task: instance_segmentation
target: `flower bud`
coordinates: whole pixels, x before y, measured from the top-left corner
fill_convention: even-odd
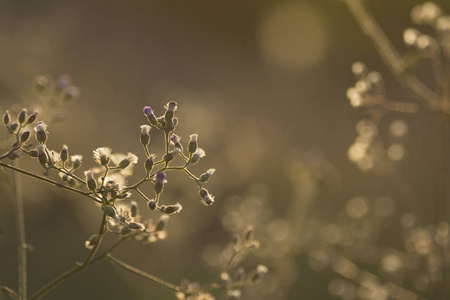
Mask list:
[[[100,147],[102,148],[97,148],[97,149],[93,151],[94,155],[94,160],[98,163],[106,167],[109,163],[110,161],[111,149],[107,147]]]
[[[267,272],[268,274],[268,269],[266,266],[262,265],[258,265],[256,269],[250,277],[250,281],[252,282],[256,282],[260,280]]]
[[[60,153],[60,156],[61,160],[63,163],[64,164],[67,160],[69,156],[68,147],[67,145],[63,145],[62,149]]]
[[[170,138],[171,144],[175,146],[174,147],[182,149],[182,147],[180,143],[181,138],[177,135],[176,134],[172,134]]]
[[[134,230],[142,230],[144,229],[144,225],[141,223],[134,222],[130,222],[129,224],[128,222],[128,228]]]
[[[29,132],[31,131],[25,131],[25,132],[21,134],[20,138],[20,142],[22,143],[26,143],[24,142],[28,141],[29,138],[31,133]]]
[[[173,160],[175,156],[181,152],[181,149],[179,148],[175,148],[175,149],[171,151],[163,156],[163,160],[167,163],[168,163]]]
[[[13,122],[15,123],[10,123],[8,127],[9,131],[12,133],[14,133],[17,129],[19,125],[17,122]]]
[[[90,237],[88,241],[85,242],[85,246],[90,250],[91,250],[99,243],[100,239],[99,235],[95,234]]]
[[[72,162],[72,168],[75,169],[79,168],[82,164],[82,155],[74,155],[70,157]]]
[[[150,210],[155,210],[157,205],[156,206],[156,202],[152,199],[148,202],[148,206]]]
[[[141,131],[140,140],[141,144],[145,147],[146,146],[150,143],[150,137],[149,133],[151,128],[149,125],[142,125],[141,127],[140,125]]]
[[[128,224],[124,224],[124,226],[121,231],[120,234],[125,235],[129,234],[132,230],[128,227]]]
[[[39,113],[36,112],[32,113],[32,114],[28,116],[27,120],[27,124],[31,124],[34,123],[37,117],[37,114]]]
[[[150,124],[157,127],[159,126],[156,117],[153,112],[151,108],[152,107],[147,106],[145,107],[144,107],[143,111],[147,118]]]
[[[33,87],[36,93],[40,94],[44,93],[47,89],[49,85],[49,80],[46,76],[40,75],[41,76],[36,76],[33,81]]]
[[[144,166],[147,172],[148,175],[151,171],[153,167],[155,155],[153,154],[149,156],[145,162]]]
[[[17,118],[19,123],[22,124],[24,123],[27,117],[27,111],[26,109],[22,109],[19,113]]]
[[[174,205],[164,205],[160,207],[160,211],[164,212],[164,213],[169,215],[172,214],[178,213],[182,210],[182,206],[178,203]]]
[[[155,186],[154,189],[156,194],[160,194],[163,190],[164,183],[166,182],[165,179],[166,176],[164,172],[160,172],[156,173],[154,178],[155,182]]]
[[[245,278],[245,271],[243,267],[239,267],[241,268],[238,268],[236,272],[234,273],[234,277],[235,281],[243,281]]]
[[[93,171],[89,170],[84,172],[86,179],[86,184],[89,190],[95,193],[97,189],[97,185],[96,180],[95,180]]]
[[[137,216],[138,212],[138,208],[137,203],[136,201],[131,201],[130,203],[130,207],[131,217],[133,217],[133,218]]]
[[[171,102],[167,103],[166,108],[167,109],[165,113],[164,120],[168,123],[172,121],[174,114],[174,112],[177,108],[177,103],[173,101],[169,101]]]
[[[4,113],[3,120],[3,121],[5,125],[9,125],[10,121],[11,121],[9,113],[9,111],[7,111]]]
[[[162,215],[159,220],[157,224],[156,223],[155,231],[162,231],[165,227],[166,226],[168,221],[170,217],[167,215]]]
[[[34,158],[35,158],[39,157],[39,153],[38,150],[34,149],[32,149],[29,151],[29,155]]]
[[[121,169],[124,169],[130,165],[131,163],[136,164],[138,160],[138,157],[135,155],[131,153],[127,153],[127,157],[125,158],[120,162],[118,167]]]
[[[253,240],[254,234],[254,230],[252,226],[249,226],[244,233],[244,240],[245,242],[249,242],[249,241]]]
[[[56,89],[61,90],[63,90],[68,87],[72,85],[72,80],[70,76],[65,74],[58,76],[58,78],[56,84]]]
[[[80,90],[78,87],[72,86],[65,89],[64,94],[62,100],[66,102],[68,102],[77,99],[80,95]]]
[[[116,216],[116,211],[114,207],[110,205],[108,205],[104,207],[104,211],[106,215],[112,218],[117,221],[118,219],[117,214]]]
[[[200,176],[199,181],[202,182],[206,183],[210,178],[212,175],[216,170],[214,169],[209,169],[209,170],[201,175]]]
[[[47,155],[45,151],[45,145],[40,144],[40,145],[37,146],[36,149],[38,152],[38,157],[39,161],[42,166],[46,167],[46,164],[48,160]]]
[[[202,202],[204,205],[209,206],[213,204],[214,200],[214,196],[210,195],[208,191],[206,189],[202,188],[201,188],[199,192],[200,197],[202,198]]]
[[[48,133],[46,129],[47,129],[47,125],[42,121],[38,121],[40,122],[37,122],[35,127],[36,135],[36,139],[39,143],[44,144],[47,140],[47,135]]]
[[[205,156],[206,155],[204,150],[200,148],[198,148],[192,156],[191,160],[190,161],[191,164],[196,164],[199,160],[201,158]]]
[[[196,152],[197,150],[198,145],[197,138],[198,140],[198,136],[197,134],[194,134],[190,135],[190,141],[188,147],[188,152],[191,153],[191,154]]]

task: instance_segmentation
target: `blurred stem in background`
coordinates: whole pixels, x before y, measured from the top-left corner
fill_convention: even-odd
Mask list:
[[[13,176],[14,190],[15,199],[14,203],[16,218],[15,217],[16,223],[17,238],[18,248],[18,300],[25,300],[27,297],[27,249],[25,227],[25,221],[23,201],[22,193],[21,188],[21,182],[18,172],[12,171]],[[19,160],[13,160],[12,164],[18,168]]]
[[[448,173],[449,165],[448,155],[449,121],[450,106],[449,99],[449,80],[447,73],[446,67],[439,45],[430,45],[431,50],[427,57],[430,59],[434,75],[438,88],[438,93],[434,92],[430,89],[408,70],[409,66],[396,50],[384,32],[371,14],[364,7],[361,0],[343,0],[363,31],[371,40],[383,60],[401,84],[405,87],[431,111],[436,113],[437,136],[436,177],[436,194],[434,206],[434,217],[436,225],[449,220],[448,189],[447,183],[449,179]],[[435,284],[433,295],[433,299],[447,299],[447,279],[445,267],[443,267],[441,281]],[[441,250],[442,261],[446,262],[445,249],[442,245]]]

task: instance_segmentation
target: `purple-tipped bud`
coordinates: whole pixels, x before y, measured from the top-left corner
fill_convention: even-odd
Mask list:
[[[26,143],[24,142],[28,141],[29,138],[31,134],[30,131],[25,131],[25,132],[21,134],[20,138],[20,142],[22,143]]]
[[[167,175],[163,172],[157,172],[155,175],[155,183],[158,184],[163,184],[165,180],[166,176]]]
[[[209,206],[213,204],[214,200],[214,196],[210,195],[208,191],[206,189],[202,188],[201,188],[199,192],[200,197],[202,198],[202,202],[204,205]]]
[[[156,173],[154,178],[155,182],[155,186],[154,189],[156,194],[160,194],[163,190],[164,185],[166,176],[164,172],[160,172]]]
[[[56,84],[56,88],[60,90],[63,90],[68,87],[72,85],[72,80],[70,76],[65,74],[58,76],[58,78]]]
[[[18,122],[21,124],[23,124],[25,121],[27,117],[27,111],[26,109],[22,109],[19,113],[17,119],[18,117]]]
[[[36,135],[36,139],[39,143],[44,144],[47,140],[47,133],[48,135],[47,129],[47,125],[42,121],[38,121],[40,122],[37,122],[35,127]]]
[[[10,118],[9,111],[7,111],[4,113],[3,120],[4,124],[7,125],[9,124],[11,120]]]
[[[60,157],[62,162],[63,162],[63,164],[67,161],[69,156],[68,147],[67,145],[63,145],[62,149],[60,153]]]
[[[181,137],[177,136],[179,135],[173,134],[172,134],[170,138],[171,144],[177,148],[178,148],[182,149],[182,145],[180,143]]]
[[[148,106],[144,107],[143,111],[147,118],[150,124],[154,126],[158,127],[158,122],[156,117],[153,112],[152,108]]]

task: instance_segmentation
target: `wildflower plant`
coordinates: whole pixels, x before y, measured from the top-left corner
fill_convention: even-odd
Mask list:
[[[93,159],[98,166],[82,171],[84,158],[80,155],[72,154],[68,145],[64,145],[59,149],[52,149],[49,133],[51,128],[44,121],[38,120],[39,112],[22,109],[15,118],[7,110],[3,116],[3,123],[9,133],[14,139],[8,150],[0,156],[0,167],[12,170],[13,175],[23,174],[87,198],[94,202],[101,213],[99,229],[86,240],[85,246],[89,252],[85,259],[38,290],[30,299],[40,299],[71,276],[100,260],[105,259],[123,268],[173,291],[178,299],[214,299],[212,292],[216,290],[225,290],[227,299],[237,299],[241,296],[240,287],[257,284],[268,269],[263,266],[258,266],[255,271],[246,277],[240,276],[234,279],[227,275],[237,256],[249,250],[257,248],[258,244],[253,238],[251,230],[246,232],[242,238],[234,238],[232,242],[232,251],[229,259],[218,276],[209,283],[202,285],[185,280],[179,285],[170,283],[136,268],[115,257],[111,252],[126,240],[134,240],[145,244],[154,243],[167,237],[167,224],[171,216],[179,213],[183,210],[182,203],[171,201],[163,196],[165,188],[171,173],[178,172],[183,173],[197,185],[199,202],[206,206],[212,205],[216,198],[204,187],[216,170],[211,168],[198,176],[193,174],[188,167],[198,163],[205,155],[205,151],[198,146],[198,134],[192,134],[184,149],[180,136],[174,133],[179,123],[175,113],[178,107],[177,102],[171,101],[165,107],[164,115],[156,116],[154,110],[148,106],[144,107],[143,112],[147,124],[140,126],[139,142],[142,146],[144,155],[140,160],[134,153],[115,153],[110,147],[101,147],[93,150]],[[35,89],[44,101],[45,106],[52,107],[56,100],[60,103],[78,96],[79,89],[72,87],[70,77],[62,76],[55,84],[50,84],[47,76],[35,78]],[[22,300],[27,299],[25,230],[24,225],[23,204],[18,193],[20,186],[16,183],[16,194],[18,210],[17,222],[19,230],[19,253],[19,289],[17,293],[12,289],[7,287],[0,287],[13,298]],[[36,159],[43,169],[43,175],[33,173],[19,167],[14,162],[23,155]],[[151,138],[150,133],[155,131],[160,132],[164,135],[164,154],[160,157],[150,151]],[[143,168],[145,176],[133,183],[127,182],[137,166]],[[116,242],[106,249],[101,250],[103,239],[108,235],[118,236]],[[150,212],[153,218],[145,218],[141,212],[142,203]],[[149,195],[141,191],[144,185],[152,186],[153,194]],[[53,172],[58,175],[59,180],[49,179]],[[35,142],[31,142],[34,133]],[[133,196],[139,199],[130,200]]]

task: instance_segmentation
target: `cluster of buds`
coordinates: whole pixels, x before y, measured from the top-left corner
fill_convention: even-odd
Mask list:
[[[151,125],[160,129],[164,129],[166,132],[170,132],[174,130],[178,123],[178,118],[174,117],[174,113],[177,109],[177,102],[171,101],[165,106],[166,110],[164,115],[160,117],[156,117],[151,107],[145,106],[143,111]]]
[[[29,151],[29,146],[25,143],[29,140],[31,133],[26,127],[33,124],[36,120],[38,112],[34,112],[29,115],[26,109],[21,109],[17,114],[16,121],[12,120],[10,112],[6,111],[3,116],[3,122],[6,128],[11,135],[15,136],[16,139],[12,146],[12,148],[7,155],[9,159],[13,160],[17,158],[21,157],[21,151]]]

